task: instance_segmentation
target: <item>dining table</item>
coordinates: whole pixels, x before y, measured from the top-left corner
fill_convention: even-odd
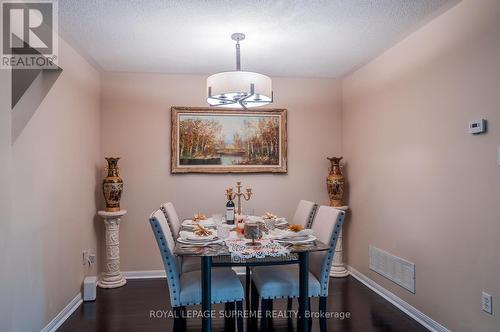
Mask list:
[[[202,332],[208,332],[212,331],[211,282],[211,269],[217,267],[229,267],[242,266],[247,267],[273,265],[299,264],[299,300],[298,323],[298,330],[302,332],[309,331],[308,319],[306,319],[306,311],[309,307],[309,254],[312,252],[325,251],[329,249],[328,245],[318,240],[312,242],[306,244],[286,245],[289,254],[281,256],[272,257],[241,259],[232,259],[231,253],[228,246],[223,242],[201,246],[193,246],[182,244],[177,242],[174,249],[174,254],[181,257],[186,256],[199,257],[201,261],[201,269],[202,327]]]

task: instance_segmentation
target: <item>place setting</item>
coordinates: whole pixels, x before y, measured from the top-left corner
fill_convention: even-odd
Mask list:
[[[181,225],[185,228],[187,229],[194,230],[200,225],[206,228],[214,228],[217,222],[217,221],[222,219],[222,215],[215,215],[210,218],[207,218],[205,214],[200,213],[198,213],[194,215],[192,219],[187,219],[183,221]]]
[[[292,245],[307,244],[313,243],[317,239],[314,235],[312,229],[305,229],[302,225],[296,224],[289,224],[286,219],[269,212],[266,212],[265,214],[259,217],[253,216],[249,216],[245,225],[245,234],[247,229],[252,229],[246,225],[253,222],[259,224],[259,230],[263,231],[259,238],[262,238],[275,241],[281,243]]]
[[[248,220],[252,221],[261,222],[265,224],[267,229],[273,229],[276,227],[283,227],[288,225],[288,221],[283,217],[278,217],[278,216],[274,214],[269,212],[265,212],[262,216],[248,216]]]
[[[223,221],[222,219],[222,215],[214,215],[210,218],[207,218],[203,213],[196,213],[192,219],[186,219],[181,224],[182,228],[176,241],[184,246],[202,247],[222,243],[226,237],[220,229]]]
[[[300,225],[291,225],[284,229],[275,229],[269,232],[269,237],[280,243],[288,244],[293,245],[302,245],[314,243],[317,239],[314,235],[312,229],[305,229]]]

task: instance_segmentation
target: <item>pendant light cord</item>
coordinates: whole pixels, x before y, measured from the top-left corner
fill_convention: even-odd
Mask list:
[[[236,46],[236,70],[239,71],[241,70],[240,50],[240,48],[239,39],[238,41],[237,39]]]

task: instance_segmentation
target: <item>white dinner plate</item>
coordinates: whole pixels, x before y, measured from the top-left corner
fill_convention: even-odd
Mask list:
[[[198,228],[194,225],[182,225],[183,228],[187,231],[193,231],[197,229]],[[215,225],[210,225],[204,225],[202,226],[208,229],[213,230],[215,229]]]
[[[206,236],[202,236],[198,235],[193,232],[183,231],[181,231],[179,235],[181,235],[178,237],[186,241],[195,242],[206,242],[211,241],[217,238],[217,235],[213,231],[212,234]]]
[[[306,237],[289,238],[277,239],[275,240],[278,242],[293,244],[304,244],[312,242],[316,240],[317,238],[313,235],[309,235]]]
[[[205,246],[218,243],[223,242],[223,240],[218,238],[213,239],[213,240],[201,242],[188,240],[187,239],[179,238],[177,240],[178,244],[179,243],[187,245],[196,246]]]

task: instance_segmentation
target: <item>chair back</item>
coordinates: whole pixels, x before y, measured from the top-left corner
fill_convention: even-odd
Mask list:
[[[301,225],[305,228],[311,228],[317,209],[318,205],[312,202],[305,200],[301,200],[298,204],[296,209],[295,214],[292,220],[292,223]]]
[[[312,226],[315,235],[320,241],[329,245],[329,249],[327,251],[315,252],[310,252],[310,260],[309,264],[311,273],[320,281],[321,291],[321,296],[328,296],[329,275],[337,242],[341,228],[343,224],[345,215],[344,211],[327,206],[320,206],[317,213],[315,220]]]
[[[160,208],[161,210],[164,214],[166,218],[174,239],[178,238],[181,225],[178,215],[175,209],[173,204],[171,202],[167,202],[167,203],[162,204]]]
[[[170,295],[170,299],[172,307],[176,307],[180,306],[180,273],[178,257],[174,255],[173,250],[174,250],[175,242],[173,238],[165,216],[161,210],[157,210],[151,214],[149,221],[156,239],[160,252],[164,266]]]

